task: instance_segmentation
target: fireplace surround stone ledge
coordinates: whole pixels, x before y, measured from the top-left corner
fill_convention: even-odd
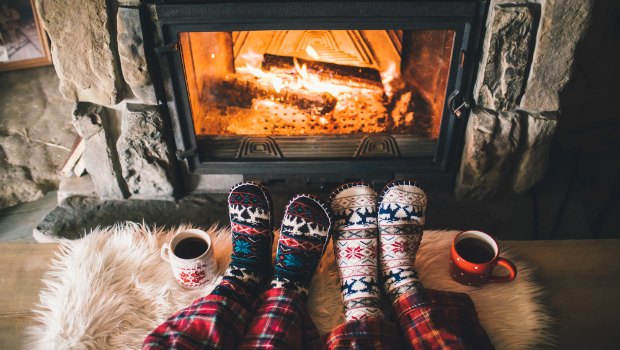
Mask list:
[[[174,199],[175,195],[183,192],[180,179],[184,176],[173,151],[174,144],[164,103],[157,99],[153,82],[154,70],[145,52],[144,44],[145,35],[150,35],[151,26],[144,25],[143,20],[149,16],[145,0],[98,0],[78,5],[64,0],[37,0],[37,7],[51,40],[55,68],[61,81],[60,88],[65,99],[76,102],[76,111],[85,106],[96,112],[86,119],[78,112],[76,126],[81,135],[95,131],[87,144],[87,154],[93,157],[109,157],[88,168],[100,199]],[[559,94],[570,77],[575,48],[588,26],[593,0],[489,0],[489,11],[474,97],[476,106],[469,117],[460,168],[454,185],[457,197],[486,198],[506,190],[524,193],[542,178],[548,159],[549,145],[561,116]],[[198,192],[223,192],[223,187],[194,178],[184,185]],[[242,175],[208,175],[220,180],[243,179]],[[91,116],[99,112],[107,123],[99,123]],[[67,11],[68,7],[80,10]]]

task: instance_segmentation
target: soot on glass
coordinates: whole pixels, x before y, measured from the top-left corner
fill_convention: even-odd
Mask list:
[[[456,249],[459,255],[466,260],[473,263],[484,263],[489,261],[493,259],[495,255],[493,248],[486,242],[479,239],[473,238],[466,238],[459,241],[456,245]]]
[[[184,259],[193,259],[198,257],[202,255],[206,251],[208,247],[207,242],[200,238],[194,237],[189,237],[182,240],[175,246],[174,250],[174,254],[178,257]]]

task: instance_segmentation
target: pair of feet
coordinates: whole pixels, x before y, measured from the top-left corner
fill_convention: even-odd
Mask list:
[[[245,182],[236,185],[231,189],[228,199],[233,244],[231,262],[220,283],[213,293],[233,298],[248,307],[260,292],[261,286],[272,273],[272,250],[274,221],[272,203],[269,193],[259,183]],[[329,209],[325,203],[312,195],[300,194],[291,199],[284,211],[271,283],[271,288],[286,288],[306,298],[308,293],[310,281],[326,248],[330,235],[332,220]]]
[[[415,182],[406,180],[396,180],[387,184],[378,196],[370,186],[361,182],[343,185],[332,193],[330,200],[331,207],[334,214],[334,251],[339,270],[346,320],[353,320],[371,317],[384,317],[380,307],[380,275],[385,292],[392,301],[402,295],[412,293],[420,286],[414,266],[416,254],[422,237],[427,200],[426,194]]]
[[[380,291],[378,271],[380,267],[385,291],[392,300],[417,287],[417,274],[414,269],[415,256],[421,239],[426,207],[426,195],[418,185],[410,181],[397,180],[387,184],[379,197],[371,187],[363,183],[346,184],[335,190],[330,197],[330,206],[335,216],[334,225],[334,250],[340,274],[346,320],[383,316],[379,306]],[[229,210],[233,239],[233,248],[231,263],[220,284],[212,293],[231,296],[247,306],[258,294],[262,283],[271,273],[271,250],[273,239],[273,213],[271,199],[267,191],[256,183],[247,182],[233,186],[228,197]],[[296,196],[286,205],[279,238],[271,288],[289,288],[306,298],[311,279],[326,248],[332,227],[332,219],[329,208],[318,198],[305,194]]]

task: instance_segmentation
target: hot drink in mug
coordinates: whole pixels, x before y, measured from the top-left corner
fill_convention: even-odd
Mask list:
[[[478,231],[466,231],[458,234],[455,238],[451,247],[450,262],[450,269],[452,277],[458,282],[462,284],[475,286],[483,284],[487,282],[509,282],[516,278],[517,270],[516,266],[510,261],[499,256],[499,247],[496,241],[488,234]],[[492,276],[492,271],[496,265],[504,266],[510,274],[503,276]]]
[[[170,243],[166,243],[162,246],[161,257],[170,263],[175,278],[181,286],[191,289],[200,288],[213,279],[215,273],[217,268],[210,237],[206,232],[196,229],[188,229],[176,233],[171,240]]]

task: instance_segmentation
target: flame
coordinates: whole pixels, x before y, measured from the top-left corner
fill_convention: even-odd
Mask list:
[[[384,91],[387,96],[390,97],[393,95],[394,91],[391,83],[397,78],[399,77],[399,75],[394,62],[391,62],[387,69],[384,71],[380,73],[383,86],[384,86]]]
[[[261,68],[263,56],[250,51],[240,57],[246,61],[245,66],[236,68],[238,73],[247,74],[251,75],[258,79],[258,83],[273,87],[274,90],[279,93],[284,89],[290,89],[297,90],[304,89],[311,92],[320,93],[328,93],[336,97],[341,94],[352,91],[353,87],[334,83],[329,81],[323,81],[319,75],[309,72],[306,64],[299,65],[298,59],[294,58],[294,62],[295,74],[279,74],[272,72],[265,71]],[[306,47],[308,53],[315,51],[311,46]]]
[[[315,60],[319,60],[319,55],[315,49],[310,45],[307,45],[306,49],[306,53]]]
[[[320,76],[308,72],[306,64],[303,64],[300,68],[298,60],[294,58],[295,69],[298,75],[298,79],[297,82],[304,88],[309,91],[319,93],[329,93],[336,97],[341,94],[346,92],[350,92],[352,89],[350,86],[335,84],[328,81],[322,81]]]
[[[255,52],[251,50],[248,51],[248,52],[239,56],[241,59],[247,62],[246,65],[253,66],[251,67],[256,67],[260,66],[263,60],[263,55]]]

